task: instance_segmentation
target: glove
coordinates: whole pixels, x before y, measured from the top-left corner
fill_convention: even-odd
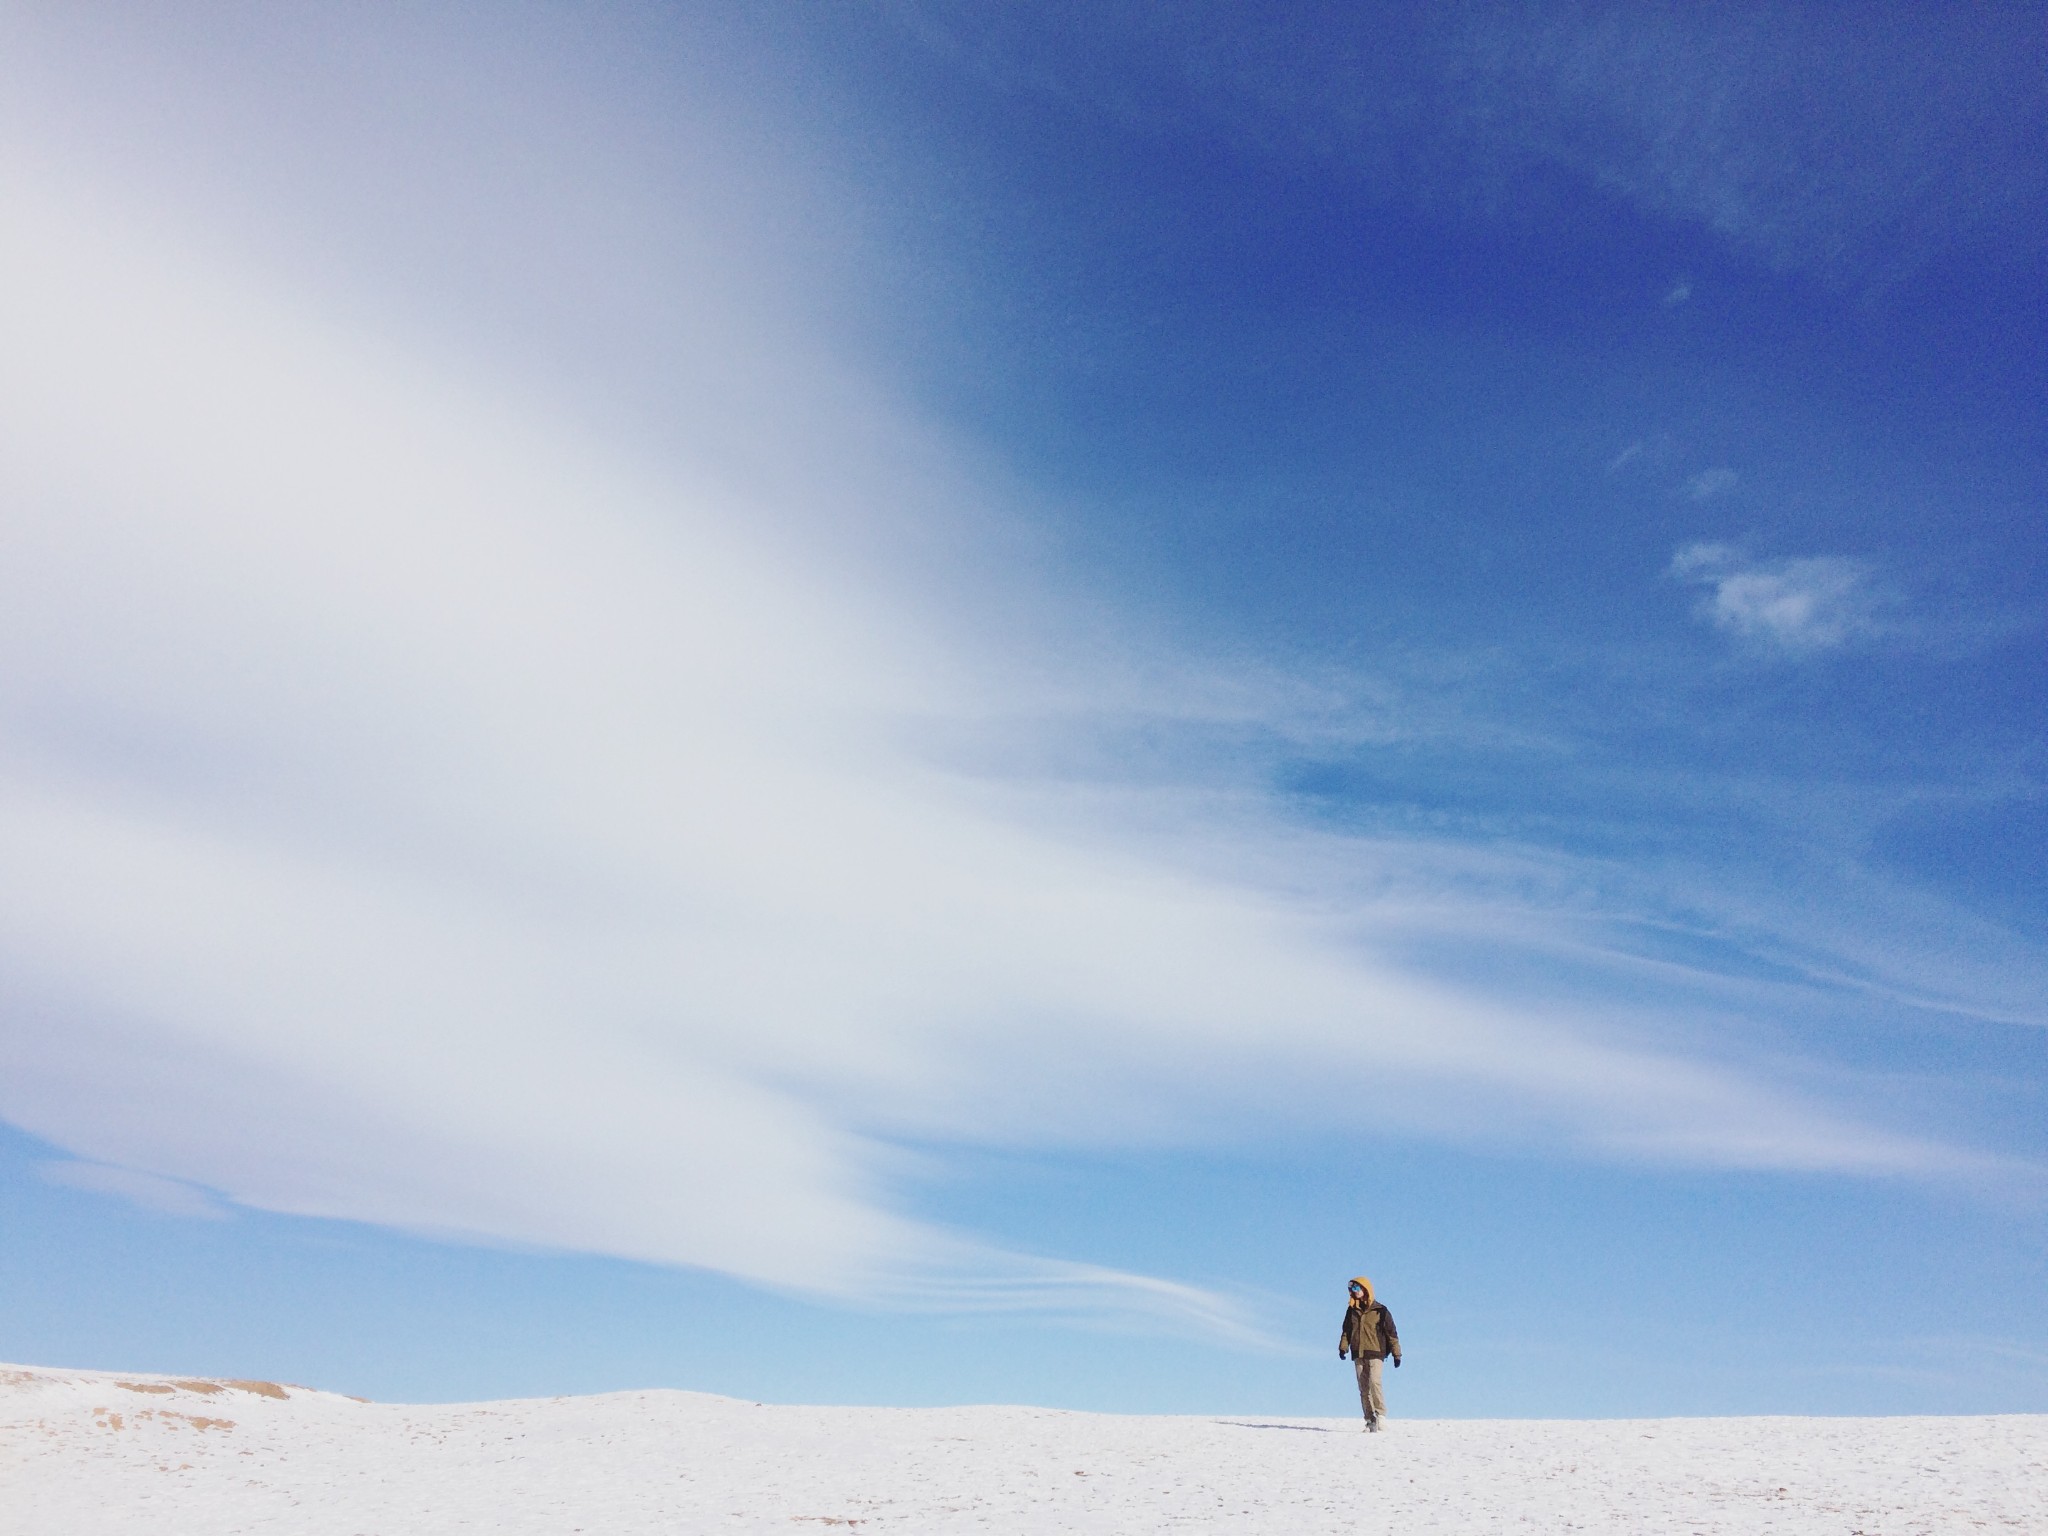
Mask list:
[[[1348,1359],[1348,1355],[1346,1351],[1341,1348],[1338,1353],[1338,1359],[1343,1360]]]
[[[1392,1362],[1395,1368],[1399,1368],[1401,1364],[1401,1358],[1398,1356],[1394,1356]]]

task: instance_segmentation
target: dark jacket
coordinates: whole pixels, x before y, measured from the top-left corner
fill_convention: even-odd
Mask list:
[[[1388,1309],[1376,1301],[1353,1302],[1345,1312],[1340,1333],[1340,1357],[1363,1359],[1391,1357],[1398,1361],[1401,1356],[1401,1347],[1394,1321]]]

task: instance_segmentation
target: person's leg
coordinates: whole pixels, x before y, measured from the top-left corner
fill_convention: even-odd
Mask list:
[[[1383,1361],[1378,1357],[1360,1363],[1366,1368],[1361,1373],[1361,1390],[1368,1422],[1376,1428],[1385,1416],[1386,1408],[1383,1390]]]

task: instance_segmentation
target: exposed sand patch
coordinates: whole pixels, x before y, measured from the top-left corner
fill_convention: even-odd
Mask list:
[[[113,1383],[118,1387],[133,1392],[149,1394],[172,1394],[182,1390],[206,1396],[231,1389],[279,1400],[288,1400],[290,1395],[284,1385],[268,1381],[231,1379],[223,1381],[207,1379],[177,1379],[169,1381],[145,1382],[123,1380]],[[23,1382],[32,1379],[24,1373],[17,1373]]]
[[[143,1409],[133,1415],[134,1424],[139,1427],[146,1421],[155,1420],[175,1429],[180,1423],[202,1432],[216,1429],[232,1431],[236,1426],[235,1421],[225,1418],[189,1415],[167,1409],[159,1410]],[[124,1415],[101,1407],[92,1409],[96,1426],[118,1431],[128,1427]]]
[[[181,1420],[201,1432],[216,1429],[232,1431],[236,1426],[234,1421],[229,1419],[187,1415],[166,1411],[157,1416],[166,1420]]]

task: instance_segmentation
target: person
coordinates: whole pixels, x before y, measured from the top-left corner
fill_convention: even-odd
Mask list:
[[[1362,1275],[1349,1282],[1349,1301],[1340,1330],[1339,1359],[1349,1358],[1354,1362],[1366,1430],[1378,1433],[1386,1416],[1382,1377],[1382,1360],[1390,1356],[1396,1369],[1401,1365],[1401,1345],[1390,1311],[1375,1299],[1372,1282]]]

